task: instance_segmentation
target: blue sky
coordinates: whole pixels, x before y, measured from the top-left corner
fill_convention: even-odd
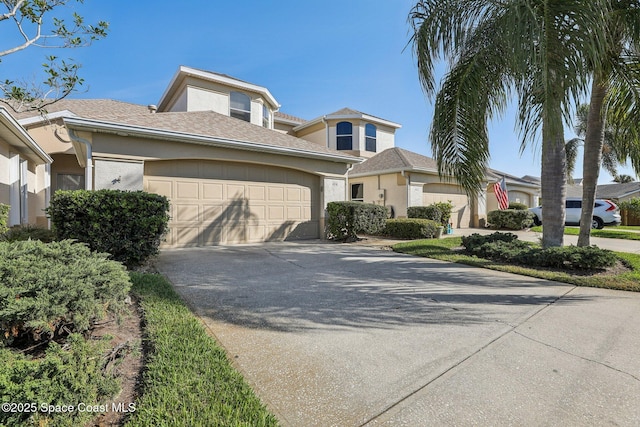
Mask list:
[[[240,0],[232,1],[189,0],[183,2],[156,0],[152,2],[124,0],[87,0],[75,9],[89,21],[105,20],[110,23],[109,37],[87,48],[54,52],[34,49],[4,57],[0,66],[0,79],[30,78],[36,74],[45,55],[53,54],[82,63],[81,76],[85,79],[84,92],[73,96],[79,98],[108,98],[143,104],[156,104],[178,67],[182,65],[223,73],[268,88],[281,105],[281,111],[307,120],[347,107],[402,124],[396,135],[396,145],[431,157],[428,135],[433,111],[431,102],[425,98],[419,83],[415,60],[408,42],[411,37],[407,17],[416,0],[327,0],[320,2],[282,0],[277,2]],[[540,175],[539,146],[527,148],[522,155],[512,113],[490,124],[491,167],[517,176]],[[600,183],[610,182],[610,176],[602,170]],[[581,158],[575,172],[579,178],[582,172]],[[634,176],[629,167],[620,171]]]

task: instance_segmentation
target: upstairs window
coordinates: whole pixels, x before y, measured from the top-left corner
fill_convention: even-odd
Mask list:
[[[230,93],[230,116],[236,118],[249,122],[250,122],[251,118],[251,102],[249,96],[243,93],[234,91]]]
[[[348,122],[339,122],[336,127],[337,141],[337,150],[352,150],[352,123]]]
[[[365,127],[365,151],[376,152],[376,141],[377,129],[375,125],[371,124],[367,124]]]
[[[267,106],[265,105],[263,105],[263,127],[268,128],[270,128],[270,112]]]

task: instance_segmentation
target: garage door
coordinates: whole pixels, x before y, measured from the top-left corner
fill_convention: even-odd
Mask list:
[[[146,191],[167,196],[171,203],[170,231],[164,246],[178,247],[238,243],[250,243],[274,240],[319,238],[319,177],[294,170],[257,165],[226,162],[181,160],[183,161],[146,162],[144,184]]]
[[[451,219],[455,228],[466,228],[470,227],[471,219],[471,207],[469,203],[468,198],[459,186],[450,184],[438,183],[432,184],[425,184],[423,188],[423,202],[424,206],[440,202],[446,202],[450,201],[453,205],[453,207]]]

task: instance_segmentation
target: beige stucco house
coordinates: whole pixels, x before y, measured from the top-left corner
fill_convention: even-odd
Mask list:
[[[345,108],[308,121],[279,111],[280,105],[266,88],[225,75],[182,66],[177,71],[157,104],[145,106],[110,100],[87,99],[59,101],[49,106],[46,117],[32,111],[8,116],[43,152],[38,164],[32,159],[33,180],[42,182],[38,199],[43,208],[48,202],[48,193],[63,189],[106,189],[143,190],[168,196],[171,203],[170,233],[165,244],[174,247],[323,237],[326,204],[332,201],[361,200],[394,207],[396,216],[406,216],[406,207],[450,200],[455,204],[456,227],[479,224],[486,210],[486,194],[470,201],[455,183],[441,183],[432,159],[395,147],[395,133],[400,124],[349,108]],[[43,210],[39,206],[29,210],[30,215]],[[29,223],[47,220],[41,215]],[[36,165],[42,169],[40,179]]]
[[[10,114],[4,108],[0,107],[0,203],[10,206],[8,221],[9,226],[24,224],[34,224],[47,225],[44,209],[47,205],[50,195],[50,177],[49,170],[52,159]]]

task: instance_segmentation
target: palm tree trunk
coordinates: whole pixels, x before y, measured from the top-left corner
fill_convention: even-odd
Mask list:
[[[583,178],[582,184],[583,189],[581,219],[580,220],[580,229],[577,246],[590,246],[590,241],[591,225],[592,221],[596,189],[600,170],[606,121],[603,109],[604,101],[607,94],[608,88],[599,73],[594,78],[592,87],[589,112],[587,119],[586,133],[584,143]]]
[[[560,119],[554,126],[549,120],[544,120],[542,127],[542,156],[541,189],[543,215],[543,231],[542,244],[543,248],[554,247],[563,245],[565,214],[566,188],[566,153],[564,143],[564,135]],[[554,116],[559,119],[561,115]]]

